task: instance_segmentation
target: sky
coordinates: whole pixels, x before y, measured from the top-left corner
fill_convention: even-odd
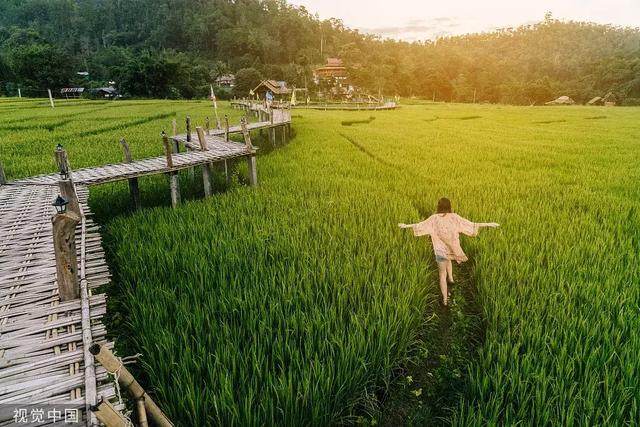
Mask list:
[[[318,14],[321,19],[340,18],[347,27],[358,29],[362,32],[379,35],[385,38],[401,39],[411,41],[433,39],[442,36],[487,31],[537,22],[542,20],[546,11],[550,11],[554,18],[564,20],[576,20],[635,27],[640,26],[640,0],[432,0],[289,0],[292,4],[304,6],[313,14]]]

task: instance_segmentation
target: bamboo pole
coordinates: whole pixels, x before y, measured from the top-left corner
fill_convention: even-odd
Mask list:
[[[224,116],[225,122],[225,141],[229,142],[229,120],[227,115]]]
[[[96,404],[97,389],[94,358],[89,349],[93,339],[91,327],[90,299],[88,285],[86,277],[87,251],[86,230],[86,219],[83,211],[81,214],[81,237],[80,252],[81,256],[80,265],[80,281],[81,315],[82,339],[84,367],[85,387],[84,393],[85,409],[87,416],[88,424],[93,425],[97,424],[96,417],[90,409]]]
[[[118,358],[116,358],[110,350],[99,344],[93,344],[90,348],[91,352],[98,361],[104,366],[106,370],[112,373],[117,373],[117,377],[119,384],[127,389],[135,400],[143,398],[145,408],[147,413],[156,424],[162,427],[173,427],[173,425],[166,415],[161,410],[153,400],[144,390],[127,369]]]
[[[177,123],[175,117],[172,121],[172,136],[177,136]]]
[[[80,296],[80,289],[78,277],[78,270],[77,255],[75,239],[75,230],[77,225],[80,221],[80,217],[73,212],[67,212],[54,215],[52,219],[53,231],[53,239],[56,264],[56,276],[60,299],[61,302],[78,299]]]
[[[122,413],[118,412],[108,400],[101,399],[101,401],[90,409],[92,410],[98,420],[107,427],[128,427],[129,423]]]
[[[207,163],[202,166],[203,185],[205,197],[209,197],[212,193],[211,184],[211,164]],[[207,143],[205,137],[202,127],[196,127],[196,130],[198,137],[200,145],[201,151],[208,151]]]
[[[208,116],[207,116],[205,120],[205,131],[206,135],[210,135],[210,120]]]
[[[55,108],[54,101],[52,95],[52,93],[50,89],[47,89],[50,102],[51,108]]]
[[[136,404],[138,416],[138,419],[139,427],[148,427],[148,423],[146,411],[144,401],[145,401],[144,397],[143,397],[136,400]]]
[[[130,192],[130,196],[132,207],[137,210],[141,208],[140,197],[138,179],[139,178],[136,177],[128,179],[128,183]],[[132,157],[129,146],[123,137],[120,141],[123,150],[124,158],[125,163],[132,163]]]

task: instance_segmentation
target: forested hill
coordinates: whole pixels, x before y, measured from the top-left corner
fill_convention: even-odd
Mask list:
[[[261,77],[287,80],[291,86],[311,85],[312,69],[331,55],[344,60],[355,83],[374,93],[413,95],[451,101],[479,101],[525,104],[540,103],[562,95],[568,95],[580,102],[612,91],[623,104],[640,104],[640,30],[584,23],[560,22],[548,17],[539,24],[496,32],[455,37],[422,43],[383,41],[346,28],[337,20],[322,21],[303,8],[294,7],[281,0],[1,0],[0,5],[0,94],[14,95],[19,86],[24,94],[42,96],[47,87],[58,88],[75,84],[87,87],[102,86],[113,79],[122,92],[130,96],[184,98],[205,95],[209,83],[222,73],[233,72],[238,77],[237,94],[244,95]],[[89,77],[78,76],[78,71],[89,71]]]

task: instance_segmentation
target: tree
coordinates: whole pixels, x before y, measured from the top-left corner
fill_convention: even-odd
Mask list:
[[[236,80],[234,90],[234,95],[240,97],[245,97],[249,95],[249,91],[256,87],[262,80],[262,76],[260,72],[254,68],[245,68],[238,71],[235,76]]]

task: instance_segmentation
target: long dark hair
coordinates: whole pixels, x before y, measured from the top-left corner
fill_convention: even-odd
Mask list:
[[[439,199],[437,206],[437,213],[442,214],[450,213],[452,212],[451,203],[449,199],[444,197]]]

